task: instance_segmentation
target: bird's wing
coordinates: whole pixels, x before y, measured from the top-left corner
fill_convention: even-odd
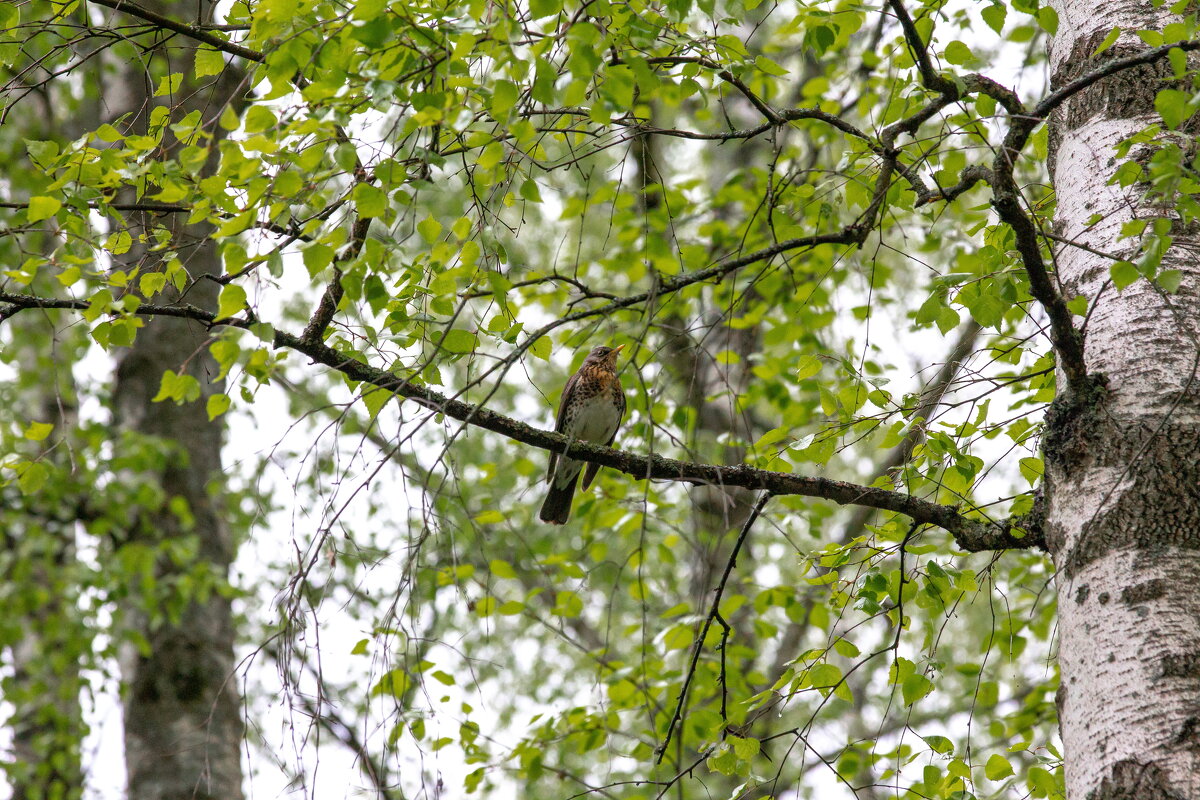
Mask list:
[[[567,405],[567,401],[573,392],[575,387],[579,380],[580,372],[577,372],[570,377],[565,386],[561,396],[555,424],[555,432],[563,433],[563,427],[565,420],[565,412]],[[558,452],[551,451],[548,465],[547,482],[550,482],[553,478],[558,459]]]
[[[563,432],[563,425],[565,421],[565,413],[568,403],[568,399],[573,394],[574,390],[580,379],[581,369],[570,377],[565,386],[562,393],[556,418],[555,432]]]

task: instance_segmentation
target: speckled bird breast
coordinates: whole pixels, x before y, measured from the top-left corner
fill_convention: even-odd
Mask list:
[[[597,375],[583,375],[576,386],[573,399],[566,411],[564,433],[585,441],[607,443],[619,426],[625,405],[624,395],[616,378],[610,373]]]

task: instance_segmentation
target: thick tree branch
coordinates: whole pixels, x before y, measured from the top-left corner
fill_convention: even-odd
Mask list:
[[[350,244],[338,257],[333,267],[334,275],[328,283],[320,301],[302,335],[305,341],[319,342],[331,321],[344,294],[344,290],[340,282],[343,271],[340,265],[353,261],[360,253],[365,241],[370,224],[370,218],[358,217],[353,226]]]
[[[1080,387],[1087,379],[1082,336],[1073,324],[1071,313],[1065,301],[1054,285],[1043,257],[1037,228],[1022,207],[1020,191],[1013,176],[1014,160],[1028,134],[1021,131],[1025,126],[1014,120],[1003,145],[996,155],[992,168],[993,206],[1001,220],[1009,225],[1014,232],[1017,248],[1029,279],[1030,293],[1044,308],[1050,320],[1050,338],[1067,381],[1067,390]]]
[[[920,73],[923,85],[944,95],[953,95],[957,97],[958,90],[953,81],[939,74],[932,64],[926,43],[922,40],[913,20],[900,0],[889,0],[889,4],[900,23],[907,44]]]
[[[742,464],[725,466],[684,462],[655,455],[646,456],[570,440],[561,434],[542,430],[478,405],[451,398],[343,354],[319,342],[276,329],[273,346],[293,350],[356,381],[380,387],[434,411],[473,426],[485,429],[522,443],[621,471],[638,479],[653,479],[744,488],[769,492],[774,495],[797,495],[828,500],[842,505],[855,504],[903,514],[920,523],[936,525],[951,533],[960,547],[969,551],[1015,548],[1042,547],[1041,536],[1014,533],[1017,524],[1008,521],[994,522],[970,518],[954,507],[942,505],[902,493],[820,477],[810,477],[759,469]],[[217,320],[213,313],[193,306],[159,306],[144,303],[134,313],[139,316],[170,316],[191,319],[204,324],[247,328],[253,323],[246,320]],[[10,305],[0,313],[0,320],[22,310],[38,308],[80,310],[90,308],[86,301],[60,300],[0,292],[0,301]]]
[[[991,184],[994,176],[990,169],[981,165],[969,165],[961,171],[958,183],[949,187],[941,188],[937,191],[922,193],[918,190],[918,197],[913,206],[917,207],[940,201],[951,201],[968,191],[980,182]]]
[[[958,184],[943,195],[957,196],[982,179],[988,179],[994,190],[993,205],[1001,219],[1013,229],[1024,267],[1029,278],[1031,295],[1042,305],[1050,319],[1050,337],[1070,388],[1082,384],[1087,378],[1081,335],[1074,326],[1066,303],[1054,286],[1043,258],[1036,227],[1021,206],[1021,194],[1013,176],[1015,161],[1040,118],[1025,113],[1017,96],[992,81],[976,76],[974,89],[997,96],[1009,112],[1010,128],[989,172],[979,168],[964,170]],[[941,94],[942,106],[958,99],[960,93],[957,85],[934,69],[926,46],[901,0],[889,0],[889,4],[900,21],[907,42],[921,75],[923,85]],[[938,195],[919,192],[918,205],[936,200]],[[939,106],[935,100],[910,119]]]
[[[139,18],[158,27],[178,33],[222,51],[255,62],[262,63],[266,60],[264,54],[229,41],[210,32],[211,28],[182,23],[124,0],[88,0],[88,2]]]

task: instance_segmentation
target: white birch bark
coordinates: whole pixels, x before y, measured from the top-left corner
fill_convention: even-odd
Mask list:
[[[1089,373],[1104,375],[1108,392],[1080,399],[1075,411],[1047,419],[1047,536],[1058,570],[1060,617],[1060,713],[1068,800],[1110,800],[1117,797],[1200,798],[1200,459],[1200,380],[1197,376],[1200,274],[1194,255],[1200,225],[1172,225],[1175,244],[1161,267],[1183,271],[1180,291],[1171,297],[1142,279],[1119,292],[1107,281],[1111,260],[1072,246],[1056,247],[1056,264],[1066,296],[1086,295],[1092,308],[1085,330],[1085,356]],[[1114,146],[1158,119],[1153,100],[1172,74],[1166,60],[1116,75],[1075,96],[1051,118],[1051,165],[1058,204],[1055,225],[1057,235],[1106,253],[1134,256],[1137,243],[1118,238],[1122,224],[1132,219],[1178,219],[1174,208],[1144,201],[1145,186],[1121,187],[1108,181],[1119,164]],[[1162,28],[1171,18],[1142,0],[1054,0],[1060,23],[1050,51],[1053,85],[1060,86],[1108,60],[1146,49],[1133,30]],[[1090,56],[1115,25],[1123,29],[1117,44],[1094,59]],[[1145,158],[1149,152],[1135,149],[1130,156]]]

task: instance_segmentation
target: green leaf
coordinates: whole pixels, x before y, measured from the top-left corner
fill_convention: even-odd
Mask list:
[[[543,336],[531,343],[529,351],[532,355],[544,361],[548,361],[552,347],[551,338]]]
[[[945,57],[948,62],[954,65],[965,65],[975,60],[975,56],[967,45],[960,41],[954,40],[948,44],[944,52]]]
[[[430,244],[437,242],[443,229],[441,224],[430,215],[417,224],[417,231],[425,241]]]
[[[709,757],[706,761],[706,766],[711,770],[718,773],[731,776],[736,774],[739,760],[733,750],[727,744],[723,743],[717,750],[715,754]]]
[[[840,655],[847,658],[853,658],[859,656],[861,651],[858,646],[852,642],[844,638],[839,638],[834,643],[834,649]]]
[[[230,283],[223,287],[219,295],[217,315],[217,319],[227,319],[236,315],[247,307],[247,292],[242,286]]]
[[[1151,47],[1160,47],[1164,42],[1164,37],[1162,32],[1154,30],[1139,30],[1134,33],[1146,44]]]
[[[582,613],[583,607],[583,602],[579,595],[573,591],[567,590],[562,590],[556,593],[555,604],[551,612],[554,616],[571,617],[578,617]]]
[[[35,196],[30,199],[26,213],[26,217],[29,222],[36,222],[44,220],[54,216],[62,206],[61,202],[55,198],[47,196]]]
[[[387,209],[387,194],[370,183],[360,182],[354,188],[352,196],[356,209],[361,217],[367,218],[383,216]]]
[[[1119,38],[1121,31],[1120,27],[1113,27],[1112,29],[1092,53],[1091,59],[1110,48]]]
[[[473,353],[478,341],[476,334],[462,329],[450,329],[446,334],[440,344],[441,348],[450,353],[457,354]]]
[[[1154,104],[1156,110],[1170,129],[1177,129],[1191,114],[1188,105],[1191,99],[1191,95],[1179,90],[1167,88],[1161,90],[1156,94]]]
[[[243,120],[243,128],[248,133],[258,133],[275,127],[278,123],[278,119],[273,111],[265,105],[253,105],[247,112]]]
[[[510,81],[501,79],[495,82],[492,87],[492,95],[490,109],[493,116],[497,118],[504,117],[516,104],[519,98],[519,90],[516,84]]]
[[[1110,276],[1117,288],[1122,289],[1130,285],[1141,276],[1136,267],[1133,263],[1126,261],[1119,261],[1113,263],[1110,267]]]
[[[934,752],[944,755],[953,752],[954,747],[950,739],[937,735],[928,735],[922,737]]]
[[[488,617],[495,613],[499,602],[493,596],[485,596],[476,602],[474,609],[477,616],[482,617]]]
[[[353,19],[366,21],[374,19],[382,14],[387,6],[387,0],[358,0],[354,4],[354,10],[352,15]]]
[[[997,753],[990,756],[985,766],[985,774],[988,779],[994,781],[999,780],[1014,774],[1013,768],[1007,759],[1002,755]]]
[[[755,59],[755,65],[761,71],[769,75],[776,76],[784,76],[789,74],[789,71],[778,63],[763,55],[758,55]]]
[[[162,402],[168,400],[172,400],[180,404],[198,399],[201,393],[201,389],[198,379],[188,374],[177,374],[172,370],[167,369],[164,373],[161,380],[159,391],[151,402]]]
[[[475,516],[474,520],[477,524],[484,525],[495,524],[503,522],[505,518],[503,513],[497,509],[488,509]],[[515,573],[511,575],[500,576],[502,577],[515,577]],[[508,562],[498,562],[502,564]],[[512,567],[509,567],[510,572]]]
[[[46,423],[31,421],[29,425],[23,433],[24,438],[34,441],[44,441],[55,426],[51,423]]]
[[[200,78],[219,74],[225,69],[225,62],[223,54],[218,49],[202,47],[196,51],[195,60],[195,77]]]
[[[826,690],[825,693],[840,682],[843,676],[841,669],[837,665],[826,662],[822,662],[813,666],[809,671],[809,680],[814,688]]]
[[[1056,34],[1059,24],[1059,18],[1056,11],[1048,5],[1044,5],[1038,9],[1036,17],[1039,25],[1042,29],[1052,36]]]
[[[226,394],[222,393],[218,393],[209,396],[206,402],[206,412],[209,420],[211,421],[227,412],[231,405],[231,398]]]
[[[517,578],[517,574],[509,562],[497,559],[489,562],[489,571],[496,577],[504,579],[513,579]],[[499,515],[499,512],[492,511],[484,513]]]
[[[818,356],[812,355],[805,355],[800,358],[798,363],[796,375],[796,380],[803,380],[814,376],[819,373],[823,365],[822,361]]]
[[[1007,12],[1007,6],[1002,3],[998,3],[989,6],[981,10],[981,15],[986,24],[997,34],[1002,34]]]
[[[752,738],[746,738],[730,735],[727,739],[733,751],[738,758],[742,760],[750,760],[759,754],[761,747],[759,740]]]
[[[902,694],[905,705],[911,705],[927,695],[933,690],[934,686],[932,680],[921,674],[914,673],[904,679],[902,685]]]
[[[377,386],[370,386],[363,391],[362,397],[364,404],[371,419],[375,419],[386,404],[395,396],[393,392]]]
[[[1026,457],[1019,460],[1019,467],[1022,475],[1031,486],[1035,486],[1042,477],[1044,473],[1044,465],[1041,458],[1033,457]]]
[[[531,0],[529,4],[530,16],[534,19],[538,19],[555,14],[562,10],[563,5],[561,0]]]
[[[335,256],[335,250],[326,244],[318,243],[312,243],[303,250],[302,256],[304,264],[310,276],[315,277],[319,272],[332,263]]]
[[[6,31],[14,28],[20,23],[20,12],[18,7],[11,3],[5,2],[0,4],[0,31]]]
[[[155,96],[175,95],[178,92],[182,83],[183,77],[183,73],[170,73],[162,78],[154,92]]]
[[[1163,290],[1170,294],[1175,294],[1178,290],[1180,286],[1182,278],[1182,271],[1175,269],[1169,269],[1161,271],[1157,276],[1156,281]]]
[[[152,297],[163,289],[166,283],[166,277],[165,273],[159,272],[149,272],[140,276],[139,281],[139,290],[142,295],[148,298]]]
[[[49,471],[46,465],[39,461],[37,462],[22,462],[17,466],[18,478],[18,488],[22,494],[26,496],[34,494],[41,490],[47,481],[49,475]]]
[[[384,674],[376,684],[370,690],[370,696],[388,696],[398,699],[402,699],[413,682],[406,671],[400,668],[395,668]]]

